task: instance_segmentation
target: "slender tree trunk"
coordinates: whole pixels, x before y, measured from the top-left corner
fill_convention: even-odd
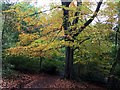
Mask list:
[[[74,52],[73,48],[70,48],[70,56],[69,54],[70,60],[69,58],[70,62],[69,64],[70,74],[69,75],[71,76],[67,77],[71,79],[73,78],[73,66],[74,56]]]
[[[1,15],[0,20],[0,80],[2,80],[2,30],[3,32],[2,28],[3,29],[2,25],[3,25],[2,12],[0,14]],[[2,8],[0,5],[0,10],[1,12]],[[0,83],[1,85],[1,81]],[[1,4],[2,4],[2,3],[1,2]]]
[[[114,74],[115,68],[117,65],[118,63],[120,66],[120,47],[119,40],[118,42],[120,35],[119,37],[120,31],[120,9],[118,5],[118,13],[119,11],[118,16],[118,24],[115,37],[115,49],[117,53],[116,52],[116,56],[114,62],[110,71],[110,75],[113,74]],[[118,4],[119,6],[120,2],[120,0]],[[118,49],[118,47],[119,47],[119,48]]]
[[[39,61],[40,68],[39,72],[41,72],[42,67],[42,63],[43,59],[44,58],[40,57],[40,63]]]

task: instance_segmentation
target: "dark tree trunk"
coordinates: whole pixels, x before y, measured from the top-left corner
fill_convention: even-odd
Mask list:
[[[66,49],[66,55],[65,59],[66,57],[65,62],[65,75],[64,73],[65,78],[70,79],[74,78],[73,77],[73,68],[74,54],[74,48],[69,46],[67,46]],[[63,15],[64,17],[63,22],[63,26],[66,33],[66,29],[68,32],[68,28],[70,25],[68,18],[69,20],[69,11],[64,9],[63,10]],[[62,1],[62,5],[67,6],[65,7],[69,7],[69,4],[74,0],[68,0],[68,3],[66,0],[66,2],[63,0]],[[71,40],[68,38],[66,36],[70,35],[71,32],[70,32],[71,31],[73,30],[70,30],[69,32],[69,34],[66,34],[65,32],[65,36],[66,38],[65,37],[66,43],[68,41],[74,43],[74,40]],[[78,24],[78,20],[79,18],[78,17],[74,19],[72,25],[76,24],[77,22]],[[82,4],[81,3],[81,0],[78,0],[78,5]],[[75,16],[78,16],[80,14],[77,12],[76,11]]]
[[[39,72],[41,72],[42,66],[43,57],[40,57],[40,63],[39,61],[40,68]]]
[[[73,66],[73,51],[72,47],[68,46],[66,46],[66,55],[65,60],[66,58],[65,63],[65,72],[64,77],[68,79],[71,79],[72,78]],[[64,9],[63,8],[63,13],[64,17],[63,22],[63,26],[65,31],[68,30],[69,24],[68,19],[69,15],[69,11]],[[62,5],[63,5],[67,7],[69,7],[69,4],[72,2],[64,2],[64,0],[62,1]],[[66,36],[67,36],[66,32],[65,35]],[[66,39],[66,41],[70,41],[68,40]],[[71,1],[72,1],[73,0],[71,0]]]
[[[66,46],[66,57],[65,70],[65,78],[70,79],[72,79],[73,69],[73,57],[74,53],[73,55],[73,49],[72,48],[68,46],[67,48]]]

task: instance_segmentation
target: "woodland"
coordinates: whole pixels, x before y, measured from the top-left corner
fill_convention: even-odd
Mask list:
[[[2,83],[0,83],[0,87],[4,89],[5,88],[9,88],[10,90],[14,89],[29,88],[54,88],[81,89],[79,88],[86,89],[94,89],[99,90],[97,89],[106,90],[120,90],[120,1],[109,2],[101,0],[94,2],[90,2],[90,0],[85,1],[83,0],[61,0],[61,5],[53,3],[49,5],[50,9],[45,11],[42,7],[36,7],[28,2],[23,1],[23,2],[10,3],[9,0],[4,0],[2,3],[2,18],[3,22],[2,27],[2,72]]]

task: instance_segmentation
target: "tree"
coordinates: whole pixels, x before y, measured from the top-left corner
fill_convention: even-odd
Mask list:
[[[67,36],[65,32],[65,35],[67,39],[66,38],[67,43],[68,41],[74,43],[75,40],[80,33],[92,22],[97,15],[98,11],[100,10],[100,6],[101,6],[103,0],[100,0],[96,9],[93,15],[92,17],[91,15],[91,18],[83,24],[83,27],[82,25],[77,31],[75,27],[74,29],[73,29],[69,31],[68,27],[69,28],[70,27],[69,24],[69,10],[63,9],[63,13],[64,17],[63,26],[66,33],[67,30],[68,32]],[[73,71],[73,62],[74,48],[69,46],[67,46],[66,49],[66,58],[65,73],[65,77],[69,79],[73,78],[72,77]],[[62,5],[65,5],[63,6],[69,7],[70,3],[73,3],[75,1],[77,1],[77,6],[79,6],[81,2],[82,1],[75,0],[72,2],[73,1],[69,1],[67,2],[66,0],[66,2],[63,0],[62,1]],[[78,23],[78,20],[79,18],[78,17],[73,20],[74,21],[76,22],[71,24],[74,25],[74,24]],[[76,30],[77,32],[73,33],[72,32],[71,34],[72,30]],[[76,16],[78,16],[79,15],[77,11],[75,15]],[[69,37],[71,38],[68,38]]]
[[[84,52],[84,48],[86,48],[87,48],[86,52],[82,55],[87,55],[89,58],[90,56],[89,53],[92,54],[91,58],[95,59],[96,61],[96,57],[99,59],[103,58],[102,54],[106,54],[106,48],[108,49],[106,45],[107,41],[101,41],[102,35],[102,34],[97,34],[99,33],[98,30],[102,32],[100,33],[104,33],[107,34],[107,33],[104,29],[103,31],[100,29],[101,30],[97,29],[101,27],[110,27],[106,30],[110,29],[111,25],[110,23],[110,25],[106,23],[105,25],[101,23],[97,23],[95,26],[96,28],[92,28],[95,27],[92,25],[89,27],[93,27],[91,28],[86,28],[93,20],[96,16],[99,10],[102,3],[102,0],[99,2],[97,7],[93,15],[89,18],[89,16],[87,16],[92,14],[92,12],[88,13],[88,9],[87,11],[85,6],[84,8],[84,3],[79,2],[76,4],[80,6],[73,5],[72,7],[72,0],[69,2],[64,2],[63,0],[62,4],[66,6],[61,6],[63,9],[64,18],[63,21],[63,28],[61,27],[62,25],[62,15],[61,10],[58,10],[57,12],[56,8],[52,9],[51,13],[48,15],[42,13],[40,9],[38,11],[33,7],[27,4],[17,4],[13,7],[12,7],[10,11],[15,13],[17,19],[17,23],[15,24],[17,28],[16,30],[20,33],[19,36],[19,42],[17,42],[16,47],[12,47],[6,50],[8,54],[19,55],[23,54],[32,57],[46,57],[51,58],[52,54],[57,52],[60,47],[66,46],[66,54],[65,73],[65,77],[69,79],[71,79],[73,76],[73,67],[74,57],[76,57],[80,52],[78,53],[77,50],[82,50],[81,52]],[[86,40],[90,40],[91,36],[93,38],[94,36],[93,44]],[[84,34],[83,32],[88,30],[89,29],[90,29],[90,31],[86,33],[89,35]],[[86,16],[90,19],[85,19],[83,14],[88,15]],[[90,51],[92,50],[88,48],[96,48],[97,49]],[[85,42],[85,41],[90,43],[85,43],[85,47],[84,46],[83,42]],[[90,45],[95,45],[92,47],[93,46],[88,47]],[[82,60],[83,59],[85,58],[81,56]],[[77,49],[81,47],[83,48],[81,49]],[[96,50],[97,52],[97,56],[94,55],[96,55]],[[65,37],[65,41],[63,40]],[[101,46],[101,48],[98,47]],[[73,55],[75,54],[76,56]]]
[[[4,12],[15,12],[15,14],[17,21],[15,25],[17,27],[16,30],[17,31],[19,32],[19,40],[16,44],[16,47],[12,47],[6,50],[6,51],[10,51],[9,54],[21,55],[22,54],[27,55],[31,57],[50,57],[54,52],[51,51],[58,51],[54,49],[58,49],[64,45],[64,41],[60,39],[63,37],[63,30],[61,26],[62,24],[62,18],[58,18],[62,15],[61,11],[58,11],[57,13],[54,11],[53,11],[49,14],[50,16],[47,15],[42,13],[39,15],[35,13],[40,12],[41,12],[41,10],[30,5],[22,2],[17,4],[10,8],[12,9],[9,10]],[[36,14],[33,14],[34,13]],[[62,44],[59,44],[60,43]]]
[[[21,8],[21,6],[19,5],[14,5],[16,6],[12,8],[15,9],[16,15],[16,16],[20,16],[16,19],[18,19],[18,23],[16,23],[17,29],[18,31],[22,32],[19,36],[20,43],[19,41],[18,46],[18,47],[8,49],[14,54],[18,54],[22,53],[31,55],[32,56],[39,56],[37,57],[44,56],[49,56],[51,55],[46,54],[50,52],[48,52],[46,53],[46,50],[50,50],[58,47],[61,46],[63,41],[55,40],[56,39],[58,38],[55,38],[60,36],[58,34],[60,30],[61,33],[61,29],[60,26],[57,25],[57,23],[53,26],[52,22],[54,21],[51,21],[56,19],[51,19],[47,20],[43,16],[44,20],[38,21],[40,17],[39,18],[35,17],[36,13],[32,15],[33,14],[29,15],[28,12],[31,13],[29,10],[30,9],[25,9],[29,7],[29,4],[28,7]],[[77,29],[76,28],[78,27],[73,27],[78,24],[78,15],[80,14],[79,11],[79,7],[73,7],[74,5],[71,7],[70,7],[71,11],[67,10],[64,7],[64,14],[65,16],[63,25],[65,33],[65,41],[67,42],[66,53],[66,60],[65,73],[65,77],[68,78],[72,78],[73,68],[73,57],[74,51],[75,45],[74,47],[75,39],[76,41],[78,35],[83,31],[85,27],[89,25],[95,17],[96,16],[102,2],[98,3],[98,6],[95,12],[91,18],[81,27]],[[67,4],[67,6],[70,6],[73,4],[69,2],[63,2]],[[47,43],[36,43],[36,42],[40,41],[38,42],[46,41],[47,39]],[[46,22],[49,22],[47,27],[44,26],[45,23],[46,25]],[[90,38],[86,38],[86,39],[80,42],[81,43],[89,39]],[[36,29],[32,27],[37,27],[35,26],[39,27],[37,31],[36,30]],[[78,5],[81,5],[81,3],[79,0]],[[33,13],[35,9],[33,7],[32,13]],[[69,20],[70,18],[74,18],[70,21]],[[68,17],[68,14],[72,14],[70,15]],[[60,43],[61,43],[61,45],[57,45]],[[23,5],[26,6],[26,5],[27,4]],[[34,21],[35,19],[36,21],[36,22]],[[60,23],[61,23],[62,22],[57,22]],[[58,28],[53,28],[56,27]],[[57,34],[56,31],[58,32]],[[60,25],[62,24],[58,24]],[[49,33],[50,31],[50,35]],[[45,34],[47,35],[44,35]]]
[[[15,15],[13,12],[4,12],[5,10],[9,10],[12,5],[13,7],[13,4],[9,3],[7,3],[3,2],[2,5],[2,9],[3,13],[2,11],[3,17],[3,23],[2,38],[2,48],[4,49],[9,48],[15,46],[16,41],[17,43],[18,37],[18,33],[15,29],[17,28],[15,27],[14,26],[16,22]]]
[[[116,55],[116,56],[113,63],[110,71],[110,75],[113,75],[116,67],[118,63],[120,66],[120,40],[119,42],[120,38],[120,0],[117,5],[118,15],[118,20],[116,28],[117,29],[116,32],[116,38],[115,36],[116,39],[115,40],[116,48],[115,48],[117,52]]]

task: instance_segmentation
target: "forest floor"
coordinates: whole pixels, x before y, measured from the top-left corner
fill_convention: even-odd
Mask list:
[[[16,76],[18,77],[9,79],[3,79],[2,81],[2,85],[1,83],[2,88],[7,88],[11,89],[18,88],[69,88],[67,89],[71,88],[75,88],[88,89],[96,89],[105,90],[107,89],[103,87],[96,84],[85,82],[79,82],[72,80],[70,80],[62,79],[61,76],[55,75],[50,75],[42,73],[43,74],[20,74]]]

